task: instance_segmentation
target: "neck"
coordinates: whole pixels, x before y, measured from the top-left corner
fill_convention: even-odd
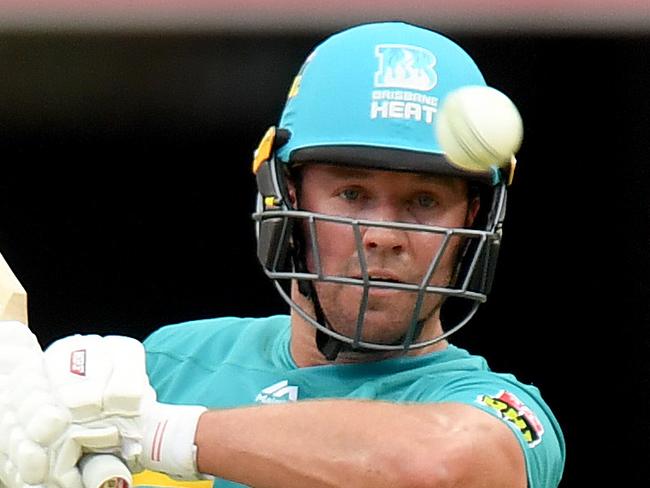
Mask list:
[[[319,350],[316,344],[316,329],[292,309],[291,316],[291,339],[290,350],[294,361],[298,367],[306,367],[331,364],[342,364],[361,363],[377,361],[403,356],[417,356],[443,350],[448,346],[447,340],[443,340],[426,347],[408,350],[406,353],[402,351],[362,351],[342,351],[334,361],[328,361]],[[427,320],[420,334],[420,340],[429,337],[433,338],[442,334],[442,327],[437,314]]]

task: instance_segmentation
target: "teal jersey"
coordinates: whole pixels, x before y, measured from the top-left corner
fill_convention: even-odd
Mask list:
[[[166,326],[152,334],[145,342],[149,377],[161,402],[177,404],[199,404],[211,408],[223,408],[314,399],[337,398],[375,399],[384,401],[434,403],[445,402],[459,402],[471,405],[501,419],[513,430],[524,452],[530,488],[549,488],[558,486],[563,470],[565,451],[563,435],[555,418],[536,387],[519,383],[513,375],[492,372],[483,358],[451,345],[441,351],[419,356],[407,356],[368,363],[336,364],[298,368],[290,355],[290,317],[282,315],[265,318],[219,318]],[[239,487],[243,485],[216,479],[215,488]]]

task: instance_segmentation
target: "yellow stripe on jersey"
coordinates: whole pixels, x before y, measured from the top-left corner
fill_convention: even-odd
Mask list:
[[[193,481],[180,481],[174,480],[163,474],[150,471],[145,471],[133,475],[133,487],[146,487],[185,488],[211,488],[213,482],[209,480]]]

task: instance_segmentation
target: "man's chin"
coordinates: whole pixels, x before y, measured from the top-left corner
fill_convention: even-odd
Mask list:
[[[361,337],[362,341],[371,343],[387,345],[397,344],[402,341],[409,329],[410,323],[405,322],[403,317],[398,321],[385,312],[381,312],[370,310],[365,313],[363,324],[363,329]],[[332,324],[334,329],[338,332],[351,338],[356,337],[356,318],[349,321],[345,320],[345,325],[337,325]],[[342,324],[342,321],[337,321],[338,324]]]

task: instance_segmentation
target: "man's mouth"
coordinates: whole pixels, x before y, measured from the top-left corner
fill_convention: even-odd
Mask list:
[[[404,283],[404,281],[397,276],[391,273],[379,272],[369,272],[368,277],[369,281],[391,283]],[[363,281],[364,279],[363,275],[359,274],[352,277]]]
[[[391,283],[403,283],[399,280],[385,278],[371,277],[370,277],[370,281],[380,282]]]

